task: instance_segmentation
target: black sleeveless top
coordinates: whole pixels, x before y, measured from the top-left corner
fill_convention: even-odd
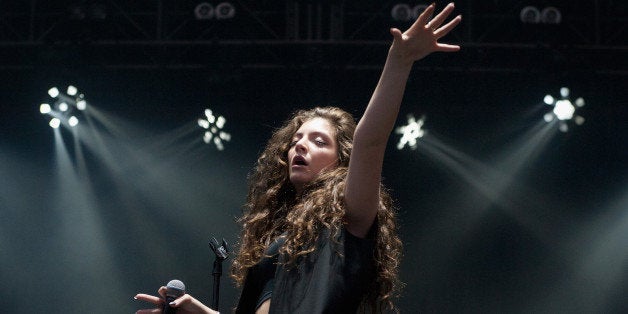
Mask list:
[[[335,240],[331,239],[329,229],[322,232],[317,241],[316,250],[298,261],[296,266],[288,268],[283,265],[283,256],[279,256],[278,249],[286,240],[281,237],[271,244],[266,253],[266,257],[248,271],[237,308],[236,313],[252,313],[267,299],[272,298],[270,309],[270,313],[356,313],[364,296],[375,281],[376,269],[374,258],[375,242],[372,232],[377,229],[372,227],[370,234],[364,239],[353,236],[343,228]]]

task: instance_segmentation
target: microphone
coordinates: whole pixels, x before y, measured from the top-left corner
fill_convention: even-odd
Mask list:
[[[165,302],[163,310],[163,314],[175,314],[177,309],[172,307],[168,304],[173,301],[177,298],[185,294],[185,286],[183,282],[175,279],[168,282],[166,286],[167,289],[166,294]]]

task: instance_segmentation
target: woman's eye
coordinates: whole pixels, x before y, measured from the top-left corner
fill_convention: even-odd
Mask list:
[[[322,140],[318,139],[314,141],[317,143],[315,144],[319,145],[323,145],[327,144]]]

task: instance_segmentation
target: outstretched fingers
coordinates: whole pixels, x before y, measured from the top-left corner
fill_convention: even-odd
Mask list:
[[[457,16],[453,19],[443,26],[434,31],[434,35],[438,38],[444,37],[446,35],[460,23],[462,18],[459,14],[458,16]]]
[[[428,21],[433,15],[435,9],[435,5],[434,3],[430,5],[419,15],[419,16],[415,22],[410,28],[409,30],[414,30],[419,27],[423,28],[428,22]]]
[[[449,16],[453,11],[455,9],[455,5],[453,3],[449,3],[444,9],[431,20],[425,24],[425,28],[430,29],[432,32],[436,40],[437,40],[445,36],[452,30],[461,22],[462,18],[460,15],[457,16],[450,21],[443,25]],[[440,43],[436,42],[436,50],[444,52],[454,52],[460,50],[460,46],[456,45]]]
[[[430,21],[425,23],[426,27],[435,30],[439,28],[453,11],[455,7],[453,3],[449,3],[445,8]],[[432,12],[434,9],[433,4],[432,6]]]

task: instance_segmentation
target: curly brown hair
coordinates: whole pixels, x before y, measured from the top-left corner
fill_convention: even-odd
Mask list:
[[[287,256],[287,264],[294,264],[298,258],[314,251],[319,232],[323,228],[330,230],[332,240],[338,236],[344,223],[344,187],[356,124],[354,118],[346,111],[333,107],[319,107],[309,110],[299,110],[279,128],[272,135],[249,177],[249,188],[244,215],[238,220],[242,225],[239,253],[234,260],[230,274],[240,286],[244,282],[248,269],[259,262],[269,244],[282,234],[287,234],[285,243],[279,251]],[[288,153],[293,136],[303,123],[317,117],[326,119],[333,128],[338,146],[338,167],[325,170],[298,195],[289,179],[288,170]],[[380,203],[376,223],[377,229],[375,234],[376,244],[375,258],[377,270],[375,286],[362,302],[363,309],[394,309],[393,299],[397,294],[401,285],[398,279],[398,271],[402,248],[402,244],[397,234],[396,217],[391,198],[383,186],[380,190]]]

